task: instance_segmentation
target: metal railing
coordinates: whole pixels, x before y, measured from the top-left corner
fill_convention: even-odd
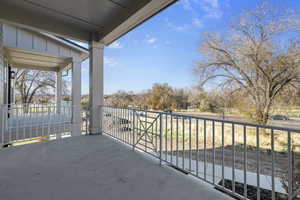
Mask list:
[[[0,144],[5,145],[13,143],[20,142],[26,140],[30,140],[43,137],[46,138],[54,137],[59,138],[65,134],[69,134],[71,130],[72,112],[72,106],[65,104],[58,107],[54,104],[12,104],[10,105],[2,105],[0,108]]]
[[[297,199],[300,189],[300,130],[272,126],[215,119],[177,114],[143,110],[128,108],[119,108],[107,106],[102,106],[102,132],[129,145],[134,149],[138,149],[151,155],[159,159],[160,164],[164,163],[173,167],[187,174],[190,174],[213,185],[218,189],[226,192],[236,197],[243,199],[263,199],[268,195],[272,200],[279,199]]]

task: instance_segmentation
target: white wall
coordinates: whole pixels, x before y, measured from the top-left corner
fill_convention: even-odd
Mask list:
[[[40,53],[44,53],[55,56],[74,57],[80,57],[80,52],[72,48],[65,44],[61,43],[60,43],[49,37],[47,37],[41,34],[20,28],[7,24],[3,24],[3,30],[4,46],[22,49]]]

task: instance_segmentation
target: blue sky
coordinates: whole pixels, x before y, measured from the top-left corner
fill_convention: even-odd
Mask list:
[[[189,87],[195,84],[196,79],[192,72],[193,66],[201,59],[201,55],[197,49],[201,41],[201,33],[209,31],[225,32],[227,25],[233,17],[237,16],[241,11],[255,8],[255,7],[260,0],[181,0],[170,7],[146,22],[116,41],[110,46],[105,48],[104,69],[104,74],[105,94],[110,94],[119,90],[138,92],[151,88],[154,83],[167,83],[174,87],[180,88]],[[296,9],[300,8],[300,0],[269,0],[276,7],[283,7]],[[82,91],[83,95],[88,93],[88,59],[82,65],[82,78],[83,84]]]

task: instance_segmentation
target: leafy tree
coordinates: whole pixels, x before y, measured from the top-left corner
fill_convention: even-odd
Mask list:
[[[161,110],[169,108],[175,103],[174,98],[174,93],[172,88],[167,84],[160,84],[156,83],[158,84],[154,84],[152,88],[149,92],[147,101],[149,106],[153,109],[157,110]]]
[[[200,51],[206,58],[195,67],[195,71],[200,75],[201,85],[205,84],[210,81],[215,80],[218,85],[223,88],[231,86],[247,95],[249,107],[253,110],[253,120],[260,124],[266,124],[268,121],[270,110],[275,100],[282,92],[291,87],[294,87],[296,83],[300,81],[300,44],[296,37],[299,37],[300,17],[296,12],[290,11],[278,10],[272,7],[268,3],[264,2],[255,9],[256,10],[244,12],[230,27],[227,33],[223,34],[219,33],[205,33],[204,40],[200,47]]]

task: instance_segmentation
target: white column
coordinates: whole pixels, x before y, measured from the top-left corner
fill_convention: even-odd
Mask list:
[[[101,131],[102,125],[101,127],[102,123],[101,121],[102,117],[101,105],[102,106],[104,102],[103,93],[103,68],[104,46],[102,43],[98,42],[92,41],[89,47],[90,51],[89,78],[89,91],[90,99],[89,97],[90,109],[90,123],[89,130],[91,134],[102,134],[102,129]]]
[[[60,113],[61,112],[62,96],[62,72],[60,71],[58,72],[56,72],[56,89],[55,93],[56,109],[57,113]]]
[[[71,135],[73,136],[77,136],[81,135],[81,63],[78,58],[78,60],[73,60],[72,67],[72,131]]]
[[[5,71],[4,66],[5,68],[4,59],[3,38],[3,28],[1,22],[0,25],[0,150],[2,147],[2,145],[8,142],[7,137],[3,137],[5,136],[7,120],[7,105],[2,105],[5,103],[5,99],[3,98],[7,97],[7,91],[5,87],[5,79],[4,81],[5,75]]]

